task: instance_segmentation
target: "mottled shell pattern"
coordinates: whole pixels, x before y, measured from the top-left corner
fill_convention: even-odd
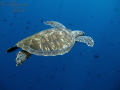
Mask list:
[[[64,28],[52,28],[50,29],[49,29],[39,32],[38,33],[24,39],[17,43],[16,45],[24,50],[32,54],[38,55],[49,56],[62,55],[70,51],[70,50],[73,46],[75,42],[75,38],[71,32],[72,32],[71,30]]]

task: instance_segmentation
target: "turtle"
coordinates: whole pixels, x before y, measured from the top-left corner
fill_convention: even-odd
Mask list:
[[[14,46],[8,49],[7,50],[6,52],[8,53],[16,50],[20,48],[23,49],[17,53],[16,60],[16,66],[18,66],[24,63],[30,56],[34,54],[35,55],[47,56],[51,56],[62,55],[68,52],[69,52],[76,42],[82,42],[87,44],[88,46],[93,47],[94,45],[94,41],[91,37],[87,36],[83,36],[86,34],[84,32],[80,30],[76,30],[72,31],[69,29],[68,29],[62,24],[56,21],[45,21],[47,22],[43,22],[45,23],[43,24],[50,25],[52,28],[41,31],[20,41]]]

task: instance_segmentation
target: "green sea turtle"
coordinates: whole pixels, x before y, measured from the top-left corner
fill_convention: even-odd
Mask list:
[[[22,50],[17,53],[16,62],[16,66],[20,65],[25,61],[33,54],[37,55],[50,56],[62,55],[70,51],[73,46],[74,46],[75,42],[79,41],[80,42],[86,43],[87,45],[92,47],[94,44],[94,42],[92,38],[88,36],[84,36],[85,33],[84,32],[79,30],[71,31],[71,30],[66,28],[65,26],[58,22],[54,21],[45,21],[47,22],[43,22],[47,25],[49,25],[53,27],[54,28],[47,29],[37,33],[38,34],[35,34],[20,41],[16,44],[16,46],[10,48],[5,52],[11,52],[19,48],[22,48]]]

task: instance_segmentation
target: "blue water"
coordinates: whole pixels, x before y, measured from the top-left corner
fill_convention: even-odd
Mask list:
[[[120,0],[15,0],[17,1],[9,0],[11,1],[5,0],[0,1],[0,90],[120,90]],[[15,46],[16,43],[21,40],[40,31],[47,29],[51,27],[42,23],[45,21],[55,21],[53,20],[60,22],[68,28],[72,30],[80,30],[84,31],[86,36],[90,36],[94,39],[95,45],[92,47],[88,47],[86,44],[77,42],[74,46],[69,53],[63,55],[51,57],[38,56],[34,55],[29,58],[25,63],[21,65],[16,67],[15,62],[16,54],[20,49],[10,53],[6,53],[6,50],[10,47]]]

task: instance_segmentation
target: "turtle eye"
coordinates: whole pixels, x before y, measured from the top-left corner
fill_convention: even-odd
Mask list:
[[[85,35],[84,31],[83,34],[84,35]]]

